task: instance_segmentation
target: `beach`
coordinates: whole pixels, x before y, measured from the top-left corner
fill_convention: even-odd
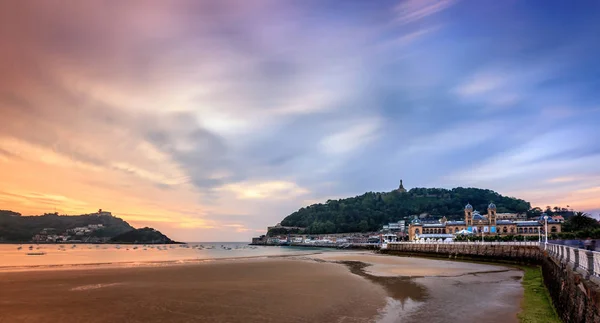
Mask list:
[[[265,322],[446,322],[450,321],[473,322],[516,322],[522,293],[520,270],[502,266],[378,255],[368,252],[332,252],[316,254],[200,261],[193,263],[129,267],[97,267],[23,271],[0,273],[0,322]]]

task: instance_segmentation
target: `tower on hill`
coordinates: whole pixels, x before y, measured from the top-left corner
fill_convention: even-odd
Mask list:
[[[405,193],[408,191],[404,188],[402,179],[401,178],[399,188],[397,190],[398,192]]]

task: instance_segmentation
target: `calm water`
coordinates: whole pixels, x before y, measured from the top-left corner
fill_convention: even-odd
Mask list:
[[[158,264],[173,262],[180,262],[215,259],[291,255],[298,255],[319,252],[328,250],[315,248],[250,246],[245,243],[208,242],[210,243],[189,243],[185,245],[150,245],[82,244],[0,244],[0,271],[8,271],[53,268],[62,266],[67,267],[75,265],[110,264],[125,266],[147,265],[152,262]],[[43,253],[43,255],[28,255],[28,253]]]

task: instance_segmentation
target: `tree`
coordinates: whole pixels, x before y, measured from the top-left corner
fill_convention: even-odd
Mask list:
[[[596,220],[592,218],[587,214],[583,212],[576,212],[575,215],[566,220],[563,226],[563,231],[567,232],[584,231],[595,229],[600,227],[600,223]]]

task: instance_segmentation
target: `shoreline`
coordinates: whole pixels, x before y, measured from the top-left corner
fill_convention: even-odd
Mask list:
[[[314,253],[281,255],[265,255],[234,257],[218,257],[199,259],[168,260],[154,261],[133,261],[113,262],[91,263],[67,264],[34,265],[24,266],[0,266],[0,273],[25,272],[64,270],[85,270],[108,269],[135,268],[176,266],[200,264],[206,262],[244,260],[249,259],[261,259],[278,258],[299,257],[319,254],[322,252],[312,252]]]

